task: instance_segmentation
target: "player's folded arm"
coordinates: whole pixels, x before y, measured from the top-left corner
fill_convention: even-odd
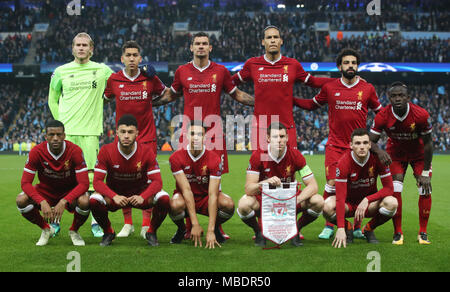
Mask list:
[[[386,173],[386,174],[379,175],[383,186],[380,190],[373,194],[366,197],[368,199],[369,203],[382,199],[388,196],[392,196],[394,192],[393,181],[392,177],[390,173]]]
[[[150,183],[148,186],[140,195],[144,200],[147,200],[157,194],[162,188],[162,178],[159,169],[155,169],[147,172],[147,182]]]
[[[75,170],[77,183],[77,186],[64,197],[65,200],[70,204],[72,204],[74,200],[75,200],[87,192],[89,188],[89,180],[87,167],[79,170]]]
[[[38,204],[39,204],[46,199],[45,198],[41,196],[34,186],[32,185],[35,175],[35,171],[25,168],[24,169],[24,170],[21,181],[21,187],[24,193],[29,196],[32,200]]]
[[[103,169],[97,167],[94,169],[94,173],[93,186],[95,191],[104,196],[106,196],[110,198],[111,199],[117,195],[114,191],[109,188],[104,181],[105,177],[106,177],[107,171]]]

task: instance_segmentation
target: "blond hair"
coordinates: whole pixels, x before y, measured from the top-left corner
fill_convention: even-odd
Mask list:
[[[84,32],[79,32],[73,39],[72,44],[72,48],[74,47],[75,43],[75,39],[78,38],[85,38],[89,40],[89,45],[92,49],[94,46],[94,42],[88,33]],[[90,52],[90,57],[92,57],[93,53],[94,52]]]

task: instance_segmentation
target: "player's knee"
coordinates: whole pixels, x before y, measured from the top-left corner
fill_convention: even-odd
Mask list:
[[[251,207],[251,202],[248,196],[246,195],[245,195],[239,200],[238,205],[238,207],[239,213],[243,215],[244,216],[248,215],[253,210]]]
[[[168,193],[163,190],[162,190],[156,194],[153,198],[153,202],[152,200],[153,205],[159,204],[157,205],[168,210],[170,209],[170,198]]]
[[[173,198],[169,201],[170,211],[173,214],[177,214],[185,210],[185,204],[184,200],[181,199],[177,197],[176,197],[174,198]]]
[[[234,202],[231,197],[230,197],[226,195],[222,195],[224,196],[220,196],[219,208],[227,212],[234,212],[235,205]]]
[[[101,204],[105,205],[106,207],[107,203],[104,198],[101,194],[97,193],[94,193],[90,196],[89,201],[89,206],[92,208]]]
[[[22,208],[30,204],[30,202],[29,198],[26,194],[22,192],[16,198],[16,203],[17,207]]]
[[[335,197],[334,196],[330,196],[332,197],[328,197],[325,201],[324,199],[324,203],[323,210],[324,216],[330,216],[335,213],[335,209],[336,205]]]
[[[77,200],[77,204],[79,208],[85,210],[89,209],[89,196],[87,195],[81,195]]]
[[[311,197],[309,201],[311,206],[310,208],[316,211],[322,211],[324,208],[324,201],[323,196],[316,194]]]
[[[387,209],[392,211],[397,209],[398,205],[398,202],[396,198],[392,196],[388,196],[383,199],[382,206],[383,207]]]

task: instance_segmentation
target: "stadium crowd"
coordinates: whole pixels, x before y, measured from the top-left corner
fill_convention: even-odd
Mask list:
[[[43,141],[42,133],[45,121],[51,116],[47,105],[48,85],[40,85],[37,81],[29,92],[20,86],[8,85],[0,89],[0,99],[5,102],[0,103],[0,151],[12,150],[14,145],[20,143],[39,143]],[[448,151],[450,144],[450,112],[449,85],[408,85],[411,101],[427,109],[432,117],[433,129],[433,136],[435,151]],[[294,107],[294,118],[296,122],[298,137],[297,143],[300,150],[305,151],[320,151],[324,149],[328,134],[327,106],[312,112],[305,111]],[[174,102],[153,110],[157,132],[158,148],[159,150],[165,142],[171,143],[172,134],[176,129],[170,127],[170,123],[175,116],[183,113],[183,98]],[[227,119],[240,115],[247,117],[253,113],[253,108],[244,106],[226,95],[223,95],[221,105],[223,122],[225,128]],[[104,133],[100,140],[101,144],[109,143],[113,141],[115,133],[115,102],[105,103],[104,112]],[[236,125],[233,131],[227,131],[227,149],[242,150],[249,149],[249,130],[247,126],[244,133],[236,131]],[[294,91],[294,96],[305,98],[312,98],[318,90],[296,84]],[[375,85],[381,103],[386,106],[388,102],[386,91],[388,84]],[[248,93],[253,94],[251,85],[246,85],[241,88]],[[373,112],[369,112],[368,126],[370,126],[374,116]],[[236,145],[243,137],[245,141],[245,145]],[[383,137],[380,144],[384,145],[387,140]]]
[[[402,31],[447,31],[450,23],[450,11],[423,1],[401,1],[393,3],[383,3],[383,13],[379,16],[369,16],[365,11],[366,1],[342,1],[338,0],[316,1],[303,1],[304,7],[300,9],[269,10],[263,1],[250,1],[245,7],[235,1],[228,1],[224,7],[213,5],[199,9],[192,9],[193,5],[197,7],[205,5],[206,1],[150,1],[145,7],[132,5],[129,1],[106,0],[108,1],[88,1],[98,6],[84,6],[80,16],[68,17],[64,1],[48,1],[39,9],[21,9],[14,11],[0,10],[3,16],[0,31],[29,31],[35,21],[46,21],[50,23],[49,31],[37,41],[35,61],[39,63],[64,62],[71,58],[70,40],[77,32],[88,31],[95,40],[97,61],[110,62],[119,59],[120,48],[124,41],[131,39],[138,41],[144,49],[146,61],[169,61],[184,62],[189,56],[189,37],[185,35],[172,35],[171,28],[174,22],[189,22],[189,30],[218,31],[211,41],[214,47],[212,57],[218,61],[243,61],[262,52],[258,41],[261,28],[269,24],[278,25],[283,32],[286,45],[282,54],[305,61],[323,61],[334,52],[336,47],[343,47],[356,42],[367,61],[390,61],[395,60],[420,62],[424,61],[443,62],[450,60],[449,39],[408,39],[385,35],[386,23],[399,21]],[[371,31],[364,36],[339,40],[331,39],[328,45],[324,35],[316,34],[311,28],[316,21],[329,21],[331,30],[350,31]],[[15,47],[8,43],[8,51],[23,51],[23,41],[15,40]],[[22,59],[8,57],[9,62],[17,62]]]

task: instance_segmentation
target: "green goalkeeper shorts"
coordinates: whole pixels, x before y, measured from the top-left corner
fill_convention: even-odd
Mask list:
[[[79,135],[66,135],[66,140],[67,140],[77,145],[82,149],[84,157],[88,170],[93,170],[95,166],[97,160],[97,156],[99,151],[99,136],[95,136],[91,135],[87,136]]]

